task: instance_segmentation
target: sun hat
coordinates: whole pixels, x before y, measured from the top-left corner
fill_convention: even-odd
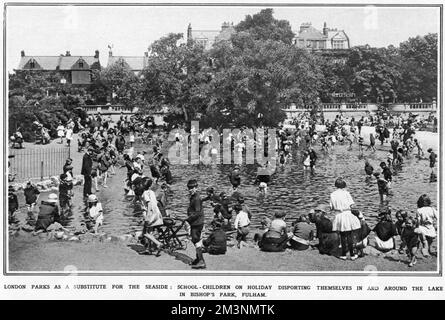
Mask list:
[[[92,194],[88,196],[88,200],[87,201],[88,203],[97,202],[98,200],[96,195],[94,194]]]
[[[58,197],[57,194],[53,193],[49,194],[48,197],[47,202],[51,202],[54,203],[58,201]]]

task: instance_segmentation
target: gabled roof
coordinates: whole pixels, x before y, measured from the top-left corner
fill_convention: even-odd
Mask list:
[[[310,26],[306,28],[299,33],[298,38],[303,39],[314,39],[314,40],[318,39],[322,40],[327,38],[326,37],[323,33],[311,26]]]
[[[86,62],[87,66],[84,66],[84,69],[87,69],[91,68],[94,63],[99,63],[99,59],[94,57],[95,56],[63,56],[60,63],[59,68],[61,70],[68,70],[73,69],[75,64],[81,59],[85,62]]]
[[[59,64],[59,62],[60,56],[22,56],[20,60],[19,65],[17,69],[20,70],[24,69],[27,63],[32,60],[35,60],[37,64],[41,67],[42,70],[56,70],[56,69]]]
[[[87,64],[84,69],[92,68],[93,64],[96,63],[100,65],[99,58],[95,58],[94,56],[64,56],[22,56],[19,63],[17,70],[23,70],[26,66],[29,61],[34,60],[42,68],[39,70],[69,70],[73,69],[74,65],[79,59],[83,59]]]
[[[145,68],[148,64],[148,57],[146,56],[111,56],[108,58],[108,62],[107,66],[110,66],[115,63],[120,59],[123,59],[128,66],[129,66],[132,71],[139,71]]]
[[[328,33],[328,40],[332,39],[333,38],[343,39],[347,39],[347,37],[344,31],[343,30],[337,31],[339,30],[329,30]]]

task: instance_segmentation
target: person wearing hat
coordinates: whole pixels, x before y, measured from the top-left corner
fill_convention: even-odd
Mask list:
[[[26,204],[28,215],[31,218],[33,218],[33,214],[32,212],[38,200],[38,199],[40,192],[36,186],[32,184],[33,183],[29,180],[28,180],[25,188],[24,189],[25,202]]]
[[[288,240],[289,240],[287,230],[287,225],[284,219],[286,213],[282,212],[278,212],[274,214],[274,218],[271,223],[269,229],[263,236],[259,244],[261,250],[268,252],[280,252],[285,250],[287,246]]]
[[[242,209],[242,205],[238,203],[234,205],[233,209],[236,213],[236,219],[235,217],[234,227],[237,231],[236,239],[237,241],[237,247],[240,248],[245,241],[246,243],[246,238],[249,233],[249,230],[250,220],[248,216],[247,212],[243,211]]]
[[[86,152],[83,157],[82,162],[81,173],[84,177],[84,186],[83,193],[84,197],[88,197],[92,192],[92,175],[93,163],[92,154],[94,150],[93,148],[88,148]]]
[[[103,211],[101,203],[98,200],[97,196],[95,194],[91,194],[88,196],[87,203],[87,211],[88,215],[94,222],[94,228],[93,226],[94,233],[98,233],[98,227],[102,225],[104,217],[103,216]]]
[[[227,250],[227,236],[225,231],[221,229],[222,225],[220,220],[215,219],[212,223],[213,227],[213,231],[207,238],[203,240],[203,251],[212,255],[218,255],[225,254]]]
[[[14,220],[14,214],[18,209],[19,207],[17,195],[15,194],[15,190],[13,186],[9,184],[8,189],[8,220],[10,223]]]
[[[41,201],[38,217],[35,226],[35,232],[41,232],[45,231],[51,224],[55,222],[59,222],[60,218],[59,213],[59,209],[57,204],[58,200],[57,194],[53,193],[48,195],[47,201]]]
[[[202,205],[202,201],[198,192],[198,182],[194,179],[188,180],[187,186],[190,196],[190,200],[189,205],[187,211],[188,218],[185,220],[190,224],[190,229],[191,239],[196,249],[196,259],[191,262],[192,268],[200,269],[201,268],[207,268],[203,256],[201,234],[204,224],[204,214]]]

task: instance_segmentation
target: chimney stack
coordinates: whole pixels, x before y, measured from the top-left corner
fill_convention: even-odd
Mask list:
[[[99,50],[95,50],[95,53],[94,58],[98,59],[99,57]]]
[[[25,57],[25,52],[23,49],[21,52],[21,57]]]
[[[66,55],[64,56],[71,56],[70,51],[66,51]]]
[[[327,36],[328,35],[328,31],[327,24],[328,23],[324,22],[323,31],[323,35]]]

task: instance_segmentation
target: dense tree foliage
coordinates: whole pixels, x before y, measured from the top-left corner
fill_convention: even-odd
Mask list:
[[[168,120],[171,122],[182,123],[198,118],[205,110],[209,100],[208,93],[208,83],[211,78],[208,60],[208,54],[201,45],[193,42],[186,43],[182,42],[183,34],[171,34],[154,42],[150,48],[151,52],[148,63],[148,67],[143,70],[142,75],[142,95],[145,103],[150,110],[159,110],[164,107],[168,107],[170,113]]]
[[[275,126],[284,119],[285,115],[282,109],[292,104],[307,108],[318,105],[319,97],[322,102],[335,102],[332,93],[352,93],[356,102],[402,102],[431,101],[437,97],[437,34],[415,37],[401,43],[399,47],[373,48],[366,45],[354,47],[349,50],[330,50],[314,52],[295,47],[292,43],[294,35],[288,21],[275,19],[272,9],[265,9],[254,15],[249,15],[235,27],[235,32],[230,39],[216,42],[210,51],[192,40],[185,43],[182,34],[169,34],[151,44],[148,65],[140,75],[135,75],[123,59],[99,72],[93,72],[93,83],[88,86],[61,84],[62,73],[54,72],[22,71],[9,76],[9,97],[10,133],[19,125],[27,126],[35,120],[45,123],[51,130],[58,122],[72,116],[77,107],[86,104],[104,104],[108,102],[139,107],[142,111],[151,112],[168,108],[167,122],[174,124],[189,124],[191,120],[200,120],[203,127],[250,126]]]
[[[423,37],[418,36],[401,43],[399,51],[401,68],[401,81],[398,87],[398,93],[401,99],[405,101],[420,101],[418,100],[428,101],[437,96],[437,76],[438,72],[437,63],[438,58],[437,53],[438,39],[437,34],[429,34]]]
[[[290,45],[295,35],[292,31],[290,23],[286,20],[278,20],[273,17],[273,9],[268,8],[262,10],[258,13],[253,15],[247,15],[244,20],[239,23],[235,28],[237,32],[245,31],[249,32],[254,40],[269,40],[280,41]]]

